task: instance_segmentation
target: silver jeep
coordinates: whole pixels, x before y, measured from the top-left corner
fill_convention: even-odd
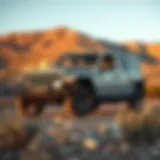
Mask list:
[[[144,95],[144,82],[141,71],[140,66],[140,61],[139,57],[131,53],[121,52],[106,52],[104,53],[85,53],[81,54],[77,53],[67,53],[60,57],[59,58],[54,66],[42,71],[38,71],[36,70],[25,74],[22,82],[23,86],[23,90],[20,95],[21,99],[21,105],[20,109],[22,114],[29,116],[34,115],[39,115],[43,110],[46,104],[51,103],[62,104],[66,107],[69,112],[76,116],[84,116],[97,108],[101,102],[118,101],[126,100],[129,104],[129,107],[133,109],[137,109],[139,102],[143,99]],[[29,110],[32,108],[32,112]]]

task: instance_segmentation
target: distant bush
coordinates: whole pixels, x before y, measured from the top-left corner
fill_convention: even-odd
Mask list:
[[[22,121],[19,117],[11,115],[9,116],[5,115],[1,115],[0,122],[0,138],[1,142],[0,146],[1,150],[6,149],[16,148],[22,145],[27,134]]]
[[[148,87],[146,90],[146,92],[147,96],[156,97],[160,97],[160,86],[155,86],[151,87]]]
[[[120,125],[122,130],[123,136],[124,139],[128,142],[133,145],[139,145],[144,144],[151,145],[155,143],[156,143],[156,141],[160,139],[160,106],[158,106],[145,113],[143,112],[139,112],[126,111],[126,113],[121,114],[120,113],[117,117],[118,122]],[[123,115],[125,114],[125,116]]]
[[[0,150],[16,149],[20,148],[24,148],[36,134],[37,132],[36,126],[32,127],[34,126],[28,125],[28,126],[25,124],[23,119],[19,116],[15,114],[11,114],[11,113],[9,114],[5,114],[1,115],[0,120],[0,142],[1,140],[0,146]]]
[[[142,133],[144,120],[143,117],[142,117],[138,114],[136,113],[138,112],[126,111],[126,113],[124,113],[119,114],[117,118],[118,118],[118,123],[120,124],[122,132],[123,138],[127,141],[132,144],[138,144],[142,141],[143,137]],[[125,116],[123,115],[125,114]]]
[[[51,141],[53,140],[53,138],[42,132],[41,133],[39,127],[40,126],[35,123],[31,122],[25,122],[21,117],[16,114],[6,113],[2,114],[4,115],[1,114],[0,121],[0,160],[1,158],[1,153],[7,156],[8,152],[11,156],[11,160],[12,159],[16,156],[10,154],[11,153],[14,151],[22,160],[34,160],[38,159],[41,160],[46,160],[57,159],[61,160],[61,157],[58,149],[57,148],[55,141]]]
[[[52,158],[49,153],[45,152],[46,153],[41,152],[39,153],[35,153],[25,152],[21,154],[21,160],[52,160]]]

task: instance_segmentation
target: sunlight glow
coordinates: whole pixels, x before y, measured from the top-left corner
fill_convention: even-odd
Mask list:
[[[47,68],[48,66],[48,64],[46,60],[42,60],[39,64],[38,68],[41,70],[43,70]]]

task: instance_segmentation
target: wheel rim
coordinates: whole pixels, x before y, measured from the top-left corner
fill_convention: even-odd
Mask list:
[[[22,107],[21,112],[24,117],[31,117],[35,115],[36,113],[36,105],[32,104],[27,104],[23,106]]]
[[[28,109],[27,109],[29,114],[32,116],[35,115],[36,111],[36,105],[32,104],[30,104],[29,106],[28,104]]]
[[[77,96],[76,94],[74,105],[77,111],[83,112],[91,110],[93,103],[93,98],[90,94],[90,93],[85,90],[81,90],[81,92],[77,93]]]

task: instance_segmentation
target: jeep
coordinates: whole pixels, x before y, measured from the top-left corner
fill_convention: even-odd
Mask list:
[[[121,52],[108,52],[103,53],[67,53],[59,57],[55,64],[47,69],[41,70],[35,70],[30,72],[24,73],[22,80],[23,89],[20,95],[20,99],[21,103],[20,108],[21,113],[25,116],[37,116],[41,114],[45,108],[46,104],[50,104],[54,103],[58,106],[62,106],[66,107],[68,112],[75,116],[81,117],[84,116],[98,108],[101,103],[108,102],[124,101],[128,102],[128,106],[132,109],[136,109],[140,107],[140,102],[144,97],[144,82],[143,77],[141,72],[140,61],[139,57],[131,53]]]

